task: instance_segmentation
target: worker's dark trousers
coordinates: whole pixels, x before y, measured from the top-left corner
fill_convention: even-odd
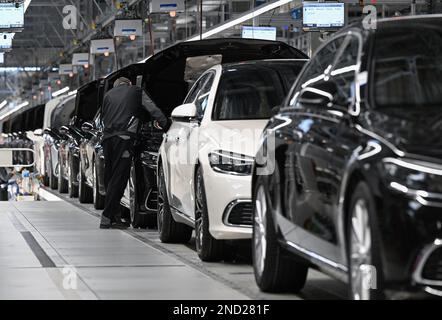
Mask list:
[[[130,175],[131,164],[134,152],[134,143],[133,139],[125,140],[119,137],[112,137],[103,141],[103,145],[105,161],[104,181],[106,190],[105,207],[103,213],[104,216],[112,220],[116,217],[120,217],[120,201],[124,194]]]

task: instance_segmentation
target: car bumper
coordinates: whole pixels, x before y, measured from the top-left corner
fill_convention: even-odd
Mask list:
[[[212,236],[216,239],[231,240],[250,239],[252,234],[251,215],[252,217],[251,194],[251,176],[240,176],[214,172],[208,164],[203,171],[209,219],[209,230]]]
[[[420,291],[424,290],[428,293],[433,294],[442,293],[442,194],[440,199],[436,198],[427,199],[387,187],[383,187],[383,196],[378,218],[382,247],[383,273],[386,283],[392,286],[403,287],[405,291]]]

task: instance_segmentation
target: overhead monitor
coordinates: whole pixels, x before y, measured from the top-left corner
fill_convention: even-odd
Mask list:
[[[111,39],[101,39],[91,40],[90,51],[91,54],[107,54],[114,53],[115,51],[114,39],[110,38]]]
[[[12,33],[0,33],[0,51],[6,51],[12,48],[12,41],[14,34]]]
[[[252,39],[271,40],[276,40],[276,31],[277,31],[276,27],[263,27],[243,26],[242,29],[242,38]]]
[[[344,3],[310,2],[303,2],[303,29],[306,31],[333,30],[343,27],[345,24],[345,7]]]
[[[115,36],[142,36],[143,32],[143,24],[142,20],[138,19],[139,20],[132,19],[134,20],[115,20],[114,35]]]
[[[72,66],[80,66],[89,65],[90,60],[90,56],[89,53],[74,53],[73,56]]]
[[[12,31],[16,32],[21,31],[24,27],[24,7],[23,3],[0,3],[0,31]]]

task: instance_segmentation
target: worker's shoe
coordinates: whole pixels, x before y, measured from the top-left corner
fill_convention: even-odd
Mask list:
[[[118,223],[124,225],[128,228],[131,226],[130,222],[124,219],[123,220],[121,216],[114,216],[116,217],[112,218],[112,224],[114,223]]]
[[[110,219],[104,216],[102,216],[100,224],[100,229],[127,229],[130,225],[129,223],[121,220],[121,218]]]
[[[111,219],[104,216],[101,217],[100,225],[100,229],[110,229],[112,225],[112,223]]]
[[[122,221],[118,221],[113,223],[112,223],[110,227],[112,229],[118,229],[123,230],[128,228],[130,226],[128,225]]]

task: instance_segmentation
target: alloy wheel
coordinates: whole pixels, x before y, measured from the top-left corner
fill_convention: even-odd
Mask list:
[[[195,222],[195,226],[196,246],[197,252],[200,252],[202,250],[204,238],[203,235],[204,234],[203,229],[203,198],[202,200],[203,195],[202,193],[201,178],[199,174],[198,173],[197,182],[195,205],[195,218],[196,218]]]
[[[358,199],[353,208],[351,219],[350,253],[351,279],[351,287],[354,300],[370,300],[370,289],[366,284],[366,280],[365,278],[366,274],[364,268],[371,265],[372,261],[371,252],[372,245],[371,238],[371,233],[369,221],[369,215],[367,203],[364,199]]]
[[[92,169],[93,185],[93,200],[95,204],[97,200],[97,178],[96,174],[95,163],[93,163]]]
[[[73,193],[71,191],[73,186],[72,171],[71,165],[71,161],[68,157],[67,173],[68,179],[68,186],[69,194]]]
[[[267,204],[264,186],[260,185],[257,192],[256,197],[255,204],[254,229],[253,238],[255,257],[255,261],[259,274],[263,274],[266,255],[267,242],[266,241],[266,230],[267,222],[266,220]]]
[[[133,222],[135,218],[136,204],[137,206],[136,200],[137,202],[135,195],[135,191],[134,172],[134,168],[132,165],[131,169],[129,181],[129,186],[130,206],[130,217],[132,222]]]
[[[164,206],[165,196],[164,192],[163,179],[164,179],[162,173],[160,173],[160,176],[158,188],[158,204],[157,219],[157,223],[158,231],[161,233],[163,227],[164,215]]]

